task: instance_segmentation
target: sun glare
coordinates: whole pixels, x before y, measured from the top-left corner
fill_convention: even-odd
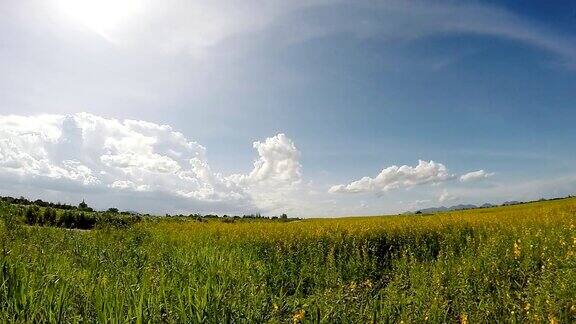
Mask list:
[[[115,0],[58,0],[60,9],[70,18],[84,25],[94,31],[106,37],[110,37],[110,33],[118,29],[137,13],[142,9],[142,0],[123,0],[119,1]]]

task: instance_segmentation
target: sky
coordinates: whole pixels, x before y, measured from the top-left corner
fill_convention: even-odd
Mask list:
[[[364,1],[316,0],[302,1],[84,0],[3,0],[0,6],[0,194],[76,204],[83,199],[98,210],[110,207],[149,213],[287,214],[296,217],[393,214],[435,206],[546,198],[576,194],[576,1]]]

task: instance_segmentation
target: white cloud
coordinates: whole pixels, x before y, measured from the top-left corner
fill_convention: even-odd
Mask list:
[[[425,207],[429,205],[433,201],[430,199],[416,199],[418,200],[408,201],[396,201],[398,202],[396,203],[403,207],[401,207],[401,211],[420,209],[424,206]]]
[[[330,193],[345,193],[382,192],[394,189],[411,187],[431,183],[440,183],[454,178],[443,164],[432,161],[425,161],[419,160],[418,165],[414,167],[404,165],[399,167],[395,165],[383,169],[375,178],[365,177],[346,185],[338,185],[332,186],[329,190]]]
[[[437,201],[441,203],[453,201],[458,199],[458,197],[448,192],[448,190],[444,189],[441,193]]]
[[[257,150],[259,157],[254,163],[254,169],[248,174],[235,174],[226,178],[243,188],[254,197],[258,206],[264,209],[273,210],[285,208],[291,203],[298,203],[294,200],[294,193],[299,190],[303,190],[301,167],[299,160],[300,154],[293,142],[284,134],[279,134],[273,137],[268,138],[263,142],[258,141],[253,143],[253,147]]]
[[[494,175],[494,173],[486,172],[487,171],[480,169],[482,170],[479,170],[467,173],[459,177],[460,181],[465,182],[477,181],[478,180],[485,179]]]
[[[290,185],[301,180],[301,166],[299,162],[300,153],[296,148],[293,142],[284,134],[279,134],[273,137],[268,138],[263,142],[258,141],[253,143],[253,147],[258,151],[259,157],[254,163],[254,168],[248,175],[240,174],[236,174],[229,177],[236,182],[248,187],[257,183],[267,182],[282,183]]]
[[[254,146],[260,157],[255,161],[253,170],[247,174],[236,174],[227,177],[213,171],[205,157],[205,148],[168,126],[141,121],[109,119],[81,112],[71,116],[43,115],[26,117],[18,116],[0,116],[0,176],[9,183],[25,184],[30,187],[67,192],[116,192],[136,198],[153,193],[185,201],[190,211],[200,204],[218,211],[221,205],[233,206],[237,212],[250,212],[274,209],[288,192],[301,183],[301,166],[299,162],[300,154],[291,140],[282,133],[261,142],[255,142]]]

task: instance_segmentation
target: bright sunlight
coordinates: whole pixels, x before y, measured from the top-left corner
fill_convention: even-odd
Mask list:
[[[143,1],[139,0],[125,0],[121,1],[109,0],[58,0],[58,4],[62,12],[75,21],[84,25],[95,32],[107,38],[110,38],[110,33],[118,29],[132,17],[136,15],[143,7]]]

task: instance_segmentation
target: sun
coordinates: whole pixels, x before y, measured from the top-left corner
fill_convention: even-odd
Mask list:
[[[71,19],[82,24],[93,31],[105,37],[109,38],[111,33],[122,27],[127,21],[141,11],[143,6],[142,0],[57,0],[61,11]]]

